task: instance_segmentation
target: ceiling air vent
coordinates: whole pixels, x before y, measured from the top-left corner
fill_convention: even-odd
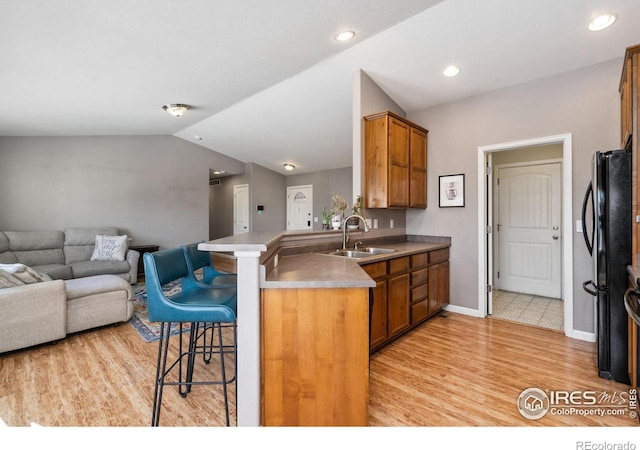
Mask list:
[[[209,185],[212,186],[216,186],[220,185],[220,179],[210,179],[209,181]]]

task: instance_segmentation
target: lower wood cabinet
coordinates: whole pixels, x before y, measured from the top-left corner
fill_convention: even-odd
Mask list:
[[[376,350],[438,313],[449,301],[449,248],[441,249],[364,265],[362,267],[376,282],[376,286],[372,291],[374,301],[371,314],[370,337],[370,351]]]
[[[263,289],[261,295],[261,426],[364,426],[368,425],[369,347],[368,323],[369,319],[369,297],[367,288],[288,288],[284,289]]]

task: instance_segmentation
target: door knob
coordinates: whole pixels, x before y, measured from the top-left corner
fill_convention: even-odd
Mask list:
[[[558,240],[559,238],[559,236],[558,235],[554,235],[553,238],[553,240]]]

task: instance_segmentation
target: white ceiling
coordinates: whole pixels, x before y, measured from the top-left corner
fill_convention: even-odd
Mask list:
[[[298,173],[350,166],[352,141],[352,73],[361,68],[407,112],[412,111],[622,57],[625,48],[640,43],[640,0],[132,0],[0,0],[0,96],[5,106],[0,111],[0,136],[147,135],[175,135],[245,162],[251,161],[284,174],[283,162],[294,162]],[[588,32],[586,24],[599,12],[617,13],[619,19],[611,28],[599,33]],[[164,103],[188,103],[194,108],[181,118],[171,117],[160,108]],[[338,44],[332,37],[344,28],[357,32],[355,40]],[[450,80],[441,75],[444,67],[454,62],[463,69],[459,76]]]

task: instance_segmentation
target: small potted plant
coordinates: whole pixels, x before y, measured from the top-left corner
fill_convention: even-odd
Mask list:
[[[353,214],[362,215],[363,203],[362,196],[358,195],[354,204],[352,208]]]
[[[351,209],[352,209],[353,214],[362,215],[363,203],[362,198],[361,196],[357,196],[357,197]],[[348,229],[355,230],[353,229],[358,229],[360,226],[360,221],[358,220],[352,220],[352,222],[348,225]]]
[[[331,229],[329,224],[331,220],[332,216],[332,214],[330,210],[325,205],[322,210],[321,212],[322,216],[322,230],[327,230]]]
[[[347,202],[341,195],[337,194],[332,194],[332,207],[331,211],[333,215],[331,222],[333,229],[340,229],[341,221],[348,206]]]

